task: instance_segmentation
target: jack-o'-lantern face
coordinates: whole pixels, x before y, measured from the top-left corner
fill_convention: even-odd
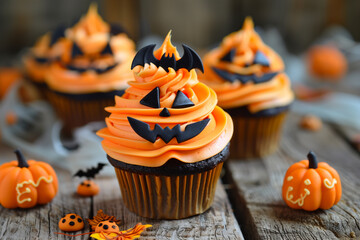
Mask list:
[[[178,143],[186,141],[200,134],[210,121],[209,117],[194,123],[188,124],[182,132],[179,123],[172,128],[168,127],[163,128],[159,124],[155,124],[154,129],[150,130],[150,125],[146,123],[131,117],[127,117],[132,128],[138,135],[147,140],[154,143],[159,136],[165,143],[169,143],[171,139],[176,138]],[[132,64],[132,68],[139,65],[143,66],[146,64],[153,64],[158,67],[161,67],[168,72],[170,67],[176,71],[179,69],[184,68],[189,71],[192,69],[197,68],[203,71],[203,66],[200,58],[194,50],[183,44],[184,53],[183,57],[177,61],[175,58],[175,54],[163,54],[160,59],[154,57],[153,52],[155,45],[150,45],[145,47],[138,52],[135,57]],[[140,100],[140,104],[152,108],[162,108],[162,110],[159,114],[160,117],[171,117],[171,110],[165,107],[161,107],[160,100],[160,91],[159,87],[155,87],[146,95]],[[172,104],[171,108],[176,109],[192,107],[195,105],[183,91],[176,91],[176,96]]]
[[[119,232],[119,228],[117,224],[113,221],[102,221],[96,226],[95,231],[97,233],[101,233],[99,232],[106,233]]]
[[[99,186],[93,181],[89,180],[85,180],[78,185],[77,192],[79,195],[87,197],[92,196],[94,196],[98,194],[99,192]]]
[[[283,199],[289,207],[296,209],[303,209],[309,211],[313,211],[319,208],[324,209],[329,209],[339,201],[341,197],[341,182],[338,173],[334,169],[324,162],[317,163],[314,153],[310,152],[308,155],[308,160],[304,160],[294,164],[288,170],[285,176],[282,191]]]

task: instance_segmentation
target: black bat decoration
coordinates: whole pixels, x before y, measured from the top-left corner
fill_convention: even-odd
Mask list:
[[[144,66],[147,62],[148,64],[152,63],[158,67],[162,67],[165,71],[169,72],[168,67],[172,68],[176,71],[182,68],[184,68],[189,71],[196,68],[203,72],[204,72],[203,65],[201,59],[197,53],[192,49],[188,46],[184,44],[182,46],[184,50],[184,54],[183,54],[182,58],[176,61],[174,54],[167,56],[163,55],[160,60],[156,59],[154,55],[153,56],[154,49],[156,45],[152,44],[145,47],[139,50],[133,60],[131,67],[132,70],[137,65]]]
[[[97,173],[98,174],[103,168],[103,167],[107,165],[108,164],[102,163],[97,163],[99,164],[95,167],[90,168],[85,170],[77,170],[79,171],[74,174],[74,177],[86,177],[88,179],[93,179]]]
[[[176,138],[179,143],[186,141],[200,134],[207,125],[211,119],[208,118],[195,123],[190,124],[185,127],[184,131],[181,131],[179,124],[175,125],[171,130],[169,127],[162,128],[160,125],[156,124],[153,130],[150,129],[150,125],[146,123],[131,117],[127,117],[130,124],[132,128],[138,135],[147,140],[153,143],[156,141],[157,137],[159,137],[166,143],[170,142],[171,139]]]
[[[255,84],[260,83],[266,82],[270,80],[274,77],[280,73],[276,72],[268,73],[261,75],[263,76],[257,76],[254,74],[248,75],[244,75],[233,73],[228,72],[224,70],[213,67],[212,69],[220,76],[226,80],[232,83],[238,80],[239,81],[244,84],[252,80]]]

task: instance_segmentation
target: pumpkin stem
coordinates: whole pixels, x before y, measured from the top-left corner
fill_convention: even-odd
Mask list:
[[[26,160],[23,155],[20,151],[20,149],[19,151],[18,149],[13,152],[16,154],[18,162],[18,167],[23,168],[25,167],[26,168],[30,167],[29,166]]]
[[[307,156],[307,157],[309,161],[309,168],[317,169],[318,165],[318,160],[317,162],[316,156],[314,152],[310,151]]]

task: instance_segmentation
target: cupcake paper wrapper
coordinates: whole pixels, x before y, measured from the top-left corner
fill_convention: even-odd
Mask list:
[[[203,213],[205,211],[210,208],[214,198],[217,182],[219,178],[223,163],[221,162],[214,168],[200,173],[180,176],[159,176],[155,175],[134,173],[117,168],[115,170],[119,183],[124,203],[129,210],[143,217],[158,219],[180,219]]]
[[[277,150],[280,139],[282,126],[286,116],[288,112],[284,112],[273,116],[255,117],[238,117],[240,116],[233,117],[234,127],[234,134],[231,143],[230,154],[230,158],[235,159],[254,158],[258,157],[262,157],[272,153]]]
[[[114,97],[103,99],[100,98],[95,100],[81,100],[69,98],[51,91],[47,91],[47,97],[50,102],[53,106],[59,117],[63,121],[64,125],[64,129],[65,133],[71,134],[71,132],[74,128],[82,126],[90,122],[95,121],[101,121],[109,115],[104,109],[105,107],[110,106],[114,104]]]

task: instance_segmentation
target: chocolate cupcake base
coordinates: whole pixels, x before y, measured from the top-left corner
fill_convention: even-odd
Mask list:
[[[169,160],[171,166],[164,166],[156,168],[146,168],[151,170],[146,172],[142,167],[124,163],[118,164],[118,161],[108,156],[110,163],[115,167],[115,171],[118,179],[124,203],[129,210],[141,216],[156,219],[180,219],[203,213],[205,211],[210,208],[214,198],[216,187],[224,161],[230,152],[228,146],[218,154],[208,159],[186,166],[187,164],[174,159]],[[131,166],[135,166],[133,172]],[[178,173],[174,170],[178,168]],[[139,172],[141,168],[144,172]]]

